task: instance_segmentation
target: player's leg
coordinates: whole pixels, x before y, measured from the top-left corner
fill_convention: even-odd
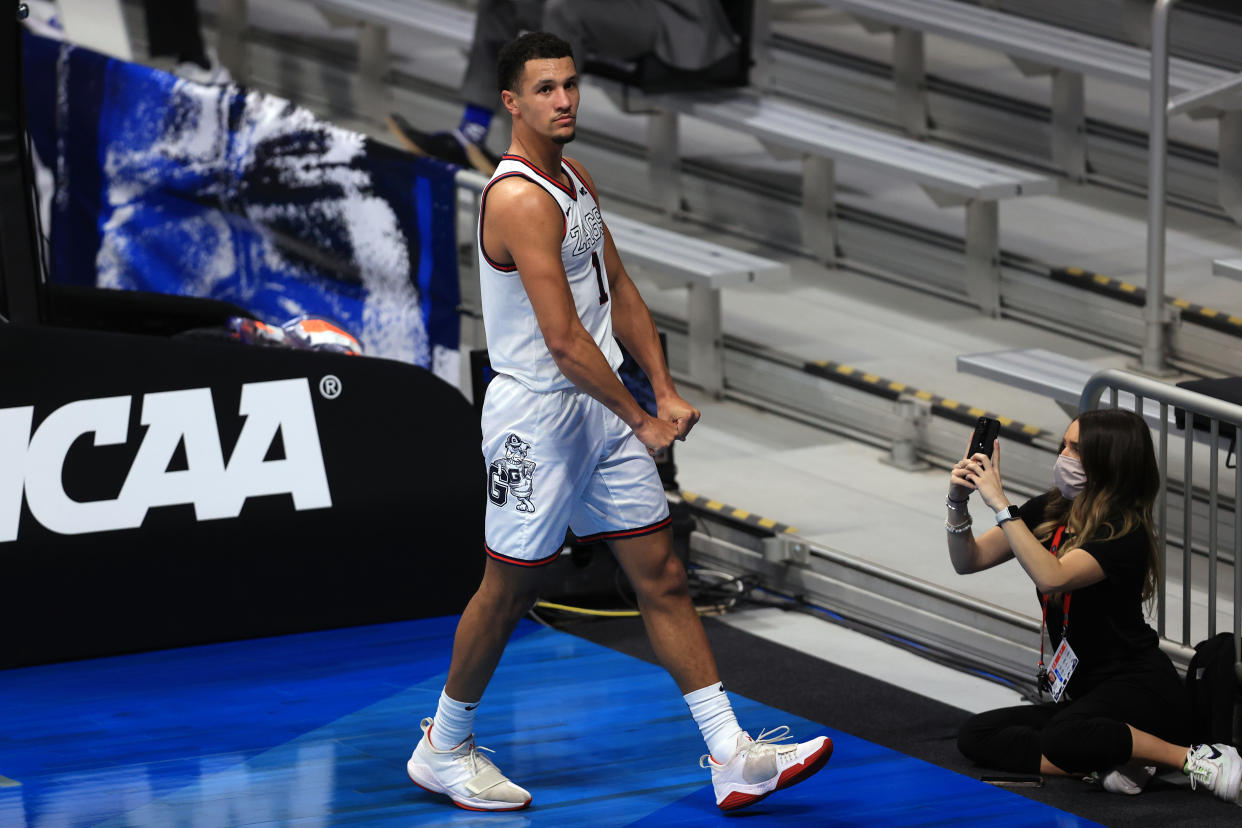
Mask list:
[[[699,763],[711,771],[718,807],[730,810],[752,804],[778,789],[787,787],[812,775],[826,762],[832,751],[832,742],[823,736],[801,744],[779,744],[789,733],[785,727],[753,739],[739,727],[718,673],[705,633],[688,592],[684,568],[673,552],[667,499],[651,456],[628,428],[614,416],[603,418],[610,423],[607,453],[584,490],[582,508],[576,510],[570,523],[579,537],[607,539],[636,592],[644,622],[656,653],[677,683],[710,751]]]
[[[753,804],[778,789],[788,787],[815,774],[831,756],[832,742],[824,736],[802,743],[779,744],[788,734],[788,728],[780,728],[753,741],[738,725],[717,672],[716,665],[701,622],[688,594],[684,568],[673,553],[670,529],[666,527],[656,532],[637,536],[609,538],[610,545],[635,590],[647,632],[658,657],[679,686],[710,751],[699,763],[711,771],[718,806],[727,811]]]
[[[424,789],[449,796],[456,805],[471,810],[517,810],[531,804],[529,792],[507,779],[486,756],[479,752],[473,738],[474,714],[516,625],[537,598],[543,570],[508,564],[489,557],[481,584],[464,611],[456,629],[448,678],[434,717],[422,720],[423,735],[406,765],[410,779]]]
[[[635,590],[644,625],[657,656],[684,694],[719,682],[717,666],[698,615],[690,599],[685,569],[673,552],[671,528],[666,527],[656,532],[636,537],[610,539],[609,544]]]
[[[479,587],[463,612],[455,633],[452,656],[445,691],[451,697],[472,705],[480,700],[503,653],[505,647],[517,623],[532,607],[538,596],[544,570],[540,568],[528,568],[505,563],[489,557],[486,562],[484,575]]]
[[[531,795],[505,778],[475,746],[473,736],[475,712],[517,623],[537,598],[545,566],[558,558],[576,489],[591,467],[589,462],[571,460],[580,453],[547,430],[575,417],[575,400],[557,392],[535,394],[503,374],[489,385],[482,415],[483,453],[488,469],[485,545],[488,558],[482,582],[465,609],[457,627],[448,678],[434,717],[423,721],[424,734],[406,767],[412,780],[424,788],[446,794],[459,806],[471,809],[504,810],[526,807]],[[520,499],[514,492],[521,492],[531,508],[519,510]]]

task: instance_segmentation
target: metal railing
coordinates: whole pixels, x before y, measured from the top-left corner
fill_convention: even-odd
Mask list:
[[[1236,221],[1242,222],[1242,198],[1238,191],[1242,176],[1239,167],[1242,160],[1237,147],[1242,118],[1236,92],[1242,84],[1242,74],[1181,95],[1171,103],[1169,95],[1170,31],[1172,10],[1179,0],[1154,0],[1151,13],[1151,78],[1149,92],[1148,202],[1146,284],[1144,319],[1145,330],[1139,365],[1144,372],[1156,376],[1170,375],[1168,356],[1168,328],[1173,318],[1165,298],[1166,254],[1166,199],[1168,168],[1168,132],[1170,116],[1185,112],[1196,118],[1195,109],[1215,109],[1220,121],[1217,146],[1220,187],[1218,195],[1222,207]]]
[[[1169,19],[1172,8],[1178,0],[1156,0],[1152,13],[1151,47],[1152,63],[1150,89],[1149,160],[1147,254],[1147,292],[1144,312],[1145,334],[1140,361],[1143,370],[1154,375],[1168,373],[1166,327],[1170,318],[1165,302],[1166,205],[1168,125]]]
[[[1242,448],[1242,406],[1129,372],[1109,368],[1096,374],[1087,382],[1080,399],[1079,411],[1098,409],[1107,394],[1106,407],[1127,408],[1144,417],[1156,432],[1155,447],[1161,483],[1154,513],[1162,568],[1157,595],[1157,630],[1166,641],[1190,648],[1197,641],[1216,634],[1218,607],[1224,595],[1230,593],[1236,662],[1242,662],[1242,464],[1236,463],[1236,451]],[[1181,611],[1180,640],[1168,636],[1168,609],[1169,546],[1174,527],[1168,525],[1170,494],[1182,497],[1182,523],[1180,537]],[[1207,520],[1208,540],[1205,553],[1194,550],[1195,521]],[[1203,587],[1202,599],[1206,601],[1206,623],[1194,616],[1197,584]],[[1170,445],[1182,444],[1180,476],[1170,466]],[[1197,447],[1207,446],[1207,473],[1196,472]],[[1227,528],[1232,531],[1232,545],[1221,537],[1222,515],[1233,513]],[[1235,465],[1220,464],[1221,452],[1235,456]],[[1206,502],[1206,511],[1195,508],[1196,501]],[[1170,482],[1180,483],[1180,491],[1171,490]],[[1177,427],[1179,411],[1185,428]]]

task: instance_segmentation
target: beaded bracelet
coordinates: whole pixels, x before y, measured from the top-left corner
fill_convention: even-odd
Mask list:
[[[950,524],[946,519],[945,528],[950,534],[959,535],[970,531],[973,521],[969,518],[962,523],[956,525]]]

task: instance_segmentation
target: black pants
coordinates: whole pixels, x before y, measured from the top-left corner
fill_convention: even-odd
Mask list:
[[[1130,760],[1133,747],[1128,725],[1177,745],[1188,745],[1189,721],[1184,689],[1171,664],[1161,655],[1167,668],[1157,666],[1104,679],[1079,698],[1059,704],[1026,705],[988,711],[971,717],[958,732],[958,750],[981,766],[1019,773],[1039,773],[1041,755],[1065,772],[1080,773],[1109,770]]]
[[[149,54],[154,57],[171,57],[180,62],[193,62],[204,68],[209,68],[209,61],[206,55],[196,0],[144,0]]]

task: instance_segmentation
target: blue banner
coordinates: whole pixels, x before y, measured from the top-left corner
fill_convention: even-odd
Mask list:
[[[55,282],[208,297],[234,302],[274,325],[306,313],[331,317],[360,339],[367,353],[429,367],[456,386],[459,290],[455,243],[455,189],[452,167],[407,154],[321,120],[307,110],[275,96],[232,85],[204,86],[163,72],[27,33],[24,48],[30,128],[39,156],[54,176],[50,236],[52,278]]]

